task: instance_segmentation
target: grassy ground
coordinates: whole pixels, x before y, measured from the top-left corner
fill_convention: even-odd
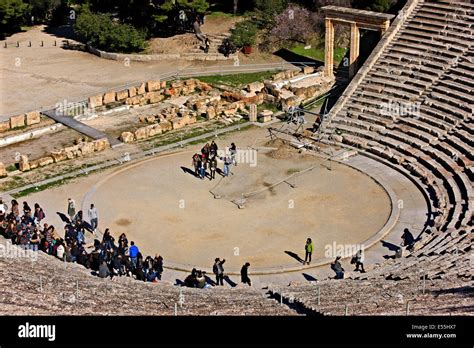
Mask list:
[[[249,73],[241,74],[235,74],[218,76],[207,76],[199,77],[199,80],[208,83],[212,85],[223,85],[235,88],[244,88],[247,84],[258,81],[262,81],[269,78],[276,73],[273,71],[268,71],[266,72]]]
[[[260,112],[264,110],[269,110],[275,112],[279,111],[279,109],[274,104],[268,103],[263,103],[257,106],[257,111]]]
[[[313,46],[309,49],[304,49],[305,45],[297,45],[291,49],[292,52],[299,55],[314,59],[318,61],[324,62],[325,51],[324,47],[315,47]],[[334,49],[334,63],[339,64],[347,52],[347,48],[341,47]]]
[[[51,188],[60,186],[65,184],[77,177],[72,177],[74,178],[59,179],[61,180],[56,181],[46,184],[26,189],[13,194],[12,195],[13,198],[17,199],[21,197],[27,196],[32,193],[42,191]]]

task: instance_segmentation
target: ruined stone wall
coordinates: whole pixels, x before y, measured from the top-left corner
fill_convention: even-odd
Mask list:
[[[11,116],[7,121],[0,122],[0,133],[5,132],[12,130],[37,124],[41,123],[40,112],[38,111],[28,112],[23,114]]]
[[[70,159],[82,157],[93,153],[103,151],[110,147],[108,139],[105,138],[89,142],[85,141],[73,146],[67,147],[59,150],[53,151],[49,155],[31,161],[26,155],[21,155],[18,164],[19,170],[23,172],[31,170],[39,167],[43,167],[48,165]],[[0,171],[1,173],[1,166]]]

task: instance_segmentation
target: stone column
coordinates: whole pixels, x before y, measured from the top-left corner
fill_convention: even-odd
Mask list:
[[[249,117],[249,121],[252,122],[257,122],[257,106],[256,104],[252,104],[248,107],[250,108]]]
[[[331,19],[325,18],[325,31],[326,29],[325,36],[325,76],[329,77],[333,77],[334,54],[334,25]]]
[[[350,49],[349,74],[349,78],[352,78],[355,74],[357,70],[357,66],[359,54],[360,38],[360,32],[357,23],[351,23],[351,36]]]

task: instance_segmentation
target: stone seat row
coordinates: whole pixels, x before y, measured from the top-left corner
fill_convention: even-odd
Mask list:
[[[402,32],[398,34],[397,41],[399,43],[410,44],[408,45],[415,44],[421,47],[434,48],[441,51],[450,52],[448,53],[455,52],[459,53],[465,51],[465,46],[461,46],[454,43],[447,44],[439,41],[432,37],[428,38],[424,36],[423,37],[419,36],[415,36],[410,34],[403,30]]]
[[[407,137],[408,132],[398,131],[394,127],[389,131],[385,131],[385,136],[406,144],[406,146],[390,149],[392,153],[386,154],[388,157],[393,156],[393,151],[403,151],[406,160],[410,154],[415,158],[414,164],[407,161],[403,162],[413,173],[421,177],[431,176],[427,173],[433,173],[437,176],[438,180],[430,180],[438,182],[438,189],[444,187],[448,194],[448,199],[451,205],[449,214],[452,215],[452,222],[446,226],[458,224],[458,220],[462,217],[464,213],[468,208],[469,196],[472,195],[470,181],[466,175],[461,172],[462,168],[455,163],[451,158],[439,150],[429,147],[427,143],[419,139],[411,137]],[[337,128],[356,136],[362,137],[370,141],[380,142],[381,136],[376,130],[373,131],[370,124],[360,120],[355,120],[348,118],[339,119],[335,118],[333,122],[337,123]],[[384,155],[383,149],[369,147],[369,142],[361,143],[367,150],[379,155]],[[440,190],[434,189],[437,195],[439,195]],[[425,169],[417,167],[421,164]],[[464,208],[461,202],[465,202]],[[437,197],[440,202],[442,198]]]
[[[460,38],[456,36],[450,36],[446,34],[438,34],[436,35],[432,33],[413,29],[405,29],[401,35],[400,33],[400,38],[407,40],[410,39],[419,41],[422,40],[427,43],[432,42],[436,42],[440,45],[444,45],[447,49],[452,50],[456,50],[462,52],[470,48],[470,44],[466,42],[466,38]]]
[[[416,12],[410,16],[406,22],[404,23],[403,28],[407,28],[409,29],[416,28],[421,31],[432,31],[438,34],[445,36],[454,36],[458,38],[468,38],[472,33],[472,26],[461,19],[460,15],[458,19],[454,20],[451,18],[440,18],[436,19],[430,18],[421,12]]]

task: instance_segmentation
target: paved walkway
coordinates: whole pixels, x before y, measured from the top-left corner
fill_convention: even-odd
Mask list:
[[[106,133],[100,131],[81,122],[77,121],[74,117],[70,116],[59,115],[53,108],[52,110],[42,111],[41,113],[46,116],[72,129],[93,139],[98,140],[103,138],[107,138],[111,146],[115,147],[122,144],[119,140],[106,134]]]

